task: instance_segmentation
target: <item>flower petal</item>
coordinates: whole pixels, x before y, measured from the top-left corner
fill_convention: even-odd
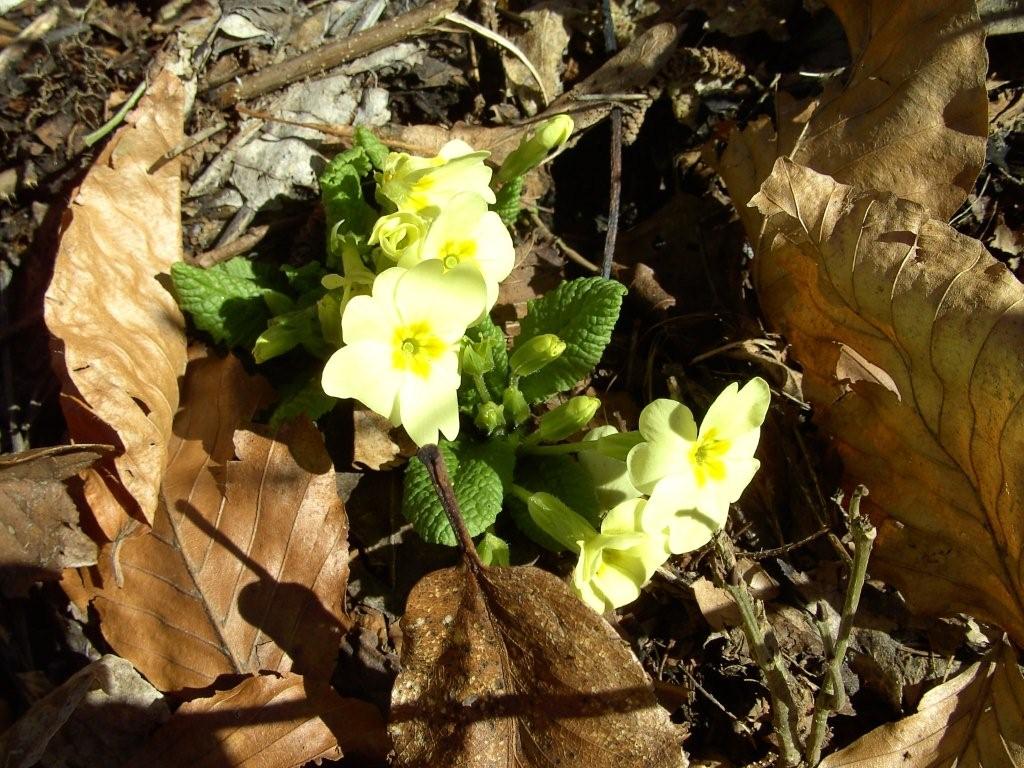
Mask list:
[[[692,468],[687,460],[688,448],[682,440],[672,440],[659,443],[643,442],[632,448],[627,456],[627,464],[630,482],[642,493],[650,493],[658,482],[669,475],[684,474],[692,477]]]
[[[624,571],[612,564],[606,563],[590,582],[596,593],[603,598],[608,609],[613,609],[627,604],[639,597],[643,581],[638,583],[637,578],[639,574]]]
[[[406,377],[399,392],[399,420],[413,441],[420,446],[437,443],[439,430],[451,441],[457,437],[459,430],[457,391],[460,381],[457,371],[457,357],[451,352],[450,360],[438,361],[432,367],[430,376],[426,378],[411,376]]]
[[[510,234],[497,213],[485,210],[476,228],[475,236],[482,246],[478,261],[487,281],[498,283],[508,277],[515,265],[515,248]]]
[[[641,496],[640,492],[631,482],[626,462],[603,454],[598,450],[589,450],[578,453],[579,461],[587,471],[594,485],[594,491],[602,508],[611,509],[623,502]],[[608,435],[617,434],[617,430],[608,424],[591,430],[584,438],[584,442],[597,440]]]
[[[353,344],[365,341],[373,341],[384,343],[390,341],[396,318],[393,313],[388,311],[387,303],[375,299],[370,296],[355,296],[348,302],[342,315],[342,338],[346,344]]]
[[[328,395],[341,398],[356,398],[372,410],[391,419],[402,378],[395,374],[391,366],[391,350],[387,345],[372,341],[361,341],[343,347],[335,352],[326,363],[322,376],[322,387]]]
[[[690,442],[697,438],[698,431],[692,412],[684,404],[668,399],[656,399],[646,406],[641,413],[639,421],[639,429],[645,441],[652,442],[669,441],[679,439]]]
[[[701,437],[713,429],[717,439],[731,439],[760,428],[765,418],[770,401],[771,393],[768,384],[761,377],[754,377],[741,388],[734,382],[727,386],[711,405],[701,423],[700,432]]]
[[[713,506],[713,509],[697,509],[696,504],[704,494],[699,494],[692,481],[684,476],[671,476],[664,479],[654,488],[645,511],[645,527],[664,525],[668,531],[668,549],[673,554],[679,554],[697,549],[710,541],[715,532],[724,526],[728,513],[728,502],[722,504],[718,497],[711,496],[715,503],[705,502],[704,506]]]
[[[436,259],[422,262],[411,269],[398,281],[395,291],[395,302],[403,322],[429,321],[434,333],[447,342],[454,343],[461,338],[467,327],[484,313],[486,292],[485,282],[479,271],[472,266],[458,267],[445,273],[442,263]]]

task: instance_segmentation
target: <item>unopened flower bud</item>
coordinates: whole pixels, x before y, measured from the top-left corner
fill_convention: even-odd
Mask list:
[[[539,492],[531,494],[527,502],[527,508],[531,519],[541,531],[567,550],[579,553],[580,543],[595,535],[597,531],[581,516],[556,497],[549,493]]]
[[[549,443],[563,440],[584,428],[594,416],[601,404],[597,398],[586,396],[577,396],[541,417],[538,430],[540,441]]]
[[[505,412],[511,420],[514,426],[521,424],[529,418],[530,414],[529,406],[522,393],[518,389],[512,388],[507,388],[504,392],[502,398],[502,402]]]
[[[475,425],[482,430],[489,434],[505,424],[504,408],[501,404],[490,402],[485,402],[478,406],[474,420]]]
[[[518,346],[511,356],[509,362],[513,375],[523,377],[533,374],[562,355],[566,348],[566,343],[555,334],[548,333],[537,336]]]
[[[493,359],[491,353],[491,340],[482,340],[474,343],[464,342],[460,351],[460,361],[462,373],[469,376],[476,376],[485,374],[493,369]]]
[[[572,119],[567,115],[561,114],[548,119],[531,135],[522,141],[518,147],[506,158],[497,175],[497,181],[504,182],[519,177],[538,165],[550,152],[564,144],[571,134],[574,126]]]

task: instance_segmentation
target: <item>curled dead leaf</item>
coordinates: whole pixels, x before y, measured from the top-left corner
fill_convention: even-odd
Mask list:
[[[1024,384],[1024,286],[977,241],[959,234],[915,203],[880,193],[860,191],[782,158],[752,203],[766,219],[765,234],[757,250],[778,264],[778,279],[761,287],[760,299],[773,313],[804,367],[804,392],[816,408],[816,418],[834,438],[848,475],[869,486],[872,494],[865,501],[880,527],[871,570],[901,588],[915,606],[932,613],[966,612],[1004,627],[1018,645],[1024,645]]]
[[[86,494],[102,531],[112,540],[123,533],[129,514],[151,523],[155,514],[178,397],[178,380],[187,364],[184,320],[172,296],[156,279],[182,258],[179,161],[173,161],[151,174],[150,165],[182,140],[184,92],[178,79],[166,71],[154,81],[126,126],[119,130],[92,167],[65,215],[64,229],[45,302],[45,321],[55,340],[54,363],[63,381],[62,405],[74,441],[112,443],[119,451],[86,478]]]
[[[388,749],[385,727],[378,711],[369,703],[340,696],[325,683],[314,683],[295,674],[267,674],[248,678],[232,689],[183,704],[171,719],[135,755],[125,768],[297,768],[311,762],[348,756],[367,766],[382,766]]]
[[[896,722],[879,727],[843,749],[827,757],[821,764],[821,768],[846,768],[852,766],[880,768],[1021,768],[1024,764],[1024,679],[1013,647],[1003,643],[992,660],[974,665],[953,679],[931,690],[923,697],[915,714]]]
[[[64,568],[90,565],[96,562],[97,545],[78,527],[79,513],[64,481],[86,470],[110,450],[110,446],[88,445],[65,445],[0,456],[0,591],[9,596],[22,595],[33,582],[43,579],[57,580]]]
[[[402,669],[393,689],[390,727],[400,767],[459,766],[473,767],[550,766],[601,768],[656,768],[686,765],[667,713],[658,706],[649,680],[630,650],[602,618],[586,606],[557,577],[533,567],[475,568],[466,566],[430,573],[410,593],[403,625]]]
[[[98,568],[84,572],[85,586],[100,617],[106,640],[162,690],[208,687],[220,674],[296,670],[317,678],[326,678],[335,664],[340,634],[345,627],[342,602],[348,575],[347,519],[335,486],[334,472],[319,434],[311,423],[297,422],[274,436],[250,426],[250,418],[267,393],[265,382],[248,375],[235,357],[192,360],[186,376],[160,504],[151,533],[103,547]]]

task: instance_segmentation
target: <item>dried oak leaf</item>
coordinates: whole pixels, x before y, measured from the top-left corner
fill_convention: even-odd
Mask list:
[[[419,768],[456,765],[471,768],[550,766],[600,768],[659,768],[686,764],[666,712],[658,706],[648,679],[636,658],[606,622],[584,604],[555,576],[532,567],[474,569],[467,566],[433,572],[420,581],[410,595],[403,623],[402,669],[393,688],[390,731],[396,747],[397,765]]]
[[[343,754],[359,761],[357,765],[382,766],[389,747],[383,721],[377,709],[363,701],[341,697],[326,683],[313,683],[296,674],[266,674],[247,678],[233,689],[183,704],[169,721],[134,756],[123,768],[297,768],[313,761],[340,758]]]
[[[272,436],[248,423],[267,392],[264,381],[248,375],[235,357],[195,359],[190,363],[181,394],[183,406],[175,420],[163,490],[151,533],[103,547],[97,568],[83,572],[85,585],[100,616],[103,634],[118,653],[131,661],[161,690],[208,687],[220,674],[294,670],[320,679],[329,675],[336,659],[339,637],[345,623],[341,605],[348,576],[347,517],[336,490],[334,472],[320,436],[312,424],[299,421]]]
[[[1004,643],[993,660],[974,665],[953,679],[929,691],[922,699],[916,713],[899,721],[876,728],[847,747],[827,757],[821,764],[821,768],[845,768],[852,766],[881,768],[1024,768],[1024,679],[1013,648]]]
[[[90,565],[96,562],[97,546],[79,527],[79,514],[64,481],[86,470],[110,450],[109,446],[83,445],[65,445],[0,456],[0,591],[7,596],[23,595],[32,583],[42,579],[57,580],[64,568]]]
[[[54,363],[63,380],[62,406],[74,441],[112,443],[119,451],[86,478],[86,494],[100,528],[112,540],[123,534],[129,514],[151,523],[155,513],[178,396],[178,380],[187,365],[183,317],[171,295],[157,280],[182,256],[179,161],[173,161],[151,174],[150,165],[182,140],[184,92],[178,79],[166,71],[155,80],[126,126],[117,132],[91,169],[64,216],[63,229],[52,280],[45,297],[45,321],[54,339]]]
[[[746,205],[781,155],[854,186],[886,191],[927,206],[936,217],[948,219],[964,201],[984,161],[988,123],[984,31],[973,0],[830,0],[826,3],[839,17],[847,36],[853,62],[844,80],[831,82],[816,104],[797,104],[783,96],[778,103],[778,134],[764,119],[733,135],[718,165],[752,240],[756,239],[761,220]],[[775,274],[773,259],[767,257],[754,261],[755,277],[768,282]]]
[[[901,588],[915,606],[930,613],[966,612],[1004,627],[1018,645],[1024,645],[1024,376],[1024,286],[977,241],[957,233],[918,204],[880,193],[860,191],[782,158],[752,203],[766,217],[765,234],[757,250],[777,261],[786,278],[761,287],[761,300],[778,311],[774,314],[804,368],[804,392],[815,407],[815,418],[833,437],[848,475],[872,489],[865,502],[880,527],[871,570]]]
[[[75,768],[100,765],[119,765],[132,754],[138,743],[171,715],[162,695],[139,675],[130,663],[116,656],[105,655],[75,674],[59,687],[35,703],[0,739],[0,764],[6,768],[26,768],[40,764],[53,768]]]

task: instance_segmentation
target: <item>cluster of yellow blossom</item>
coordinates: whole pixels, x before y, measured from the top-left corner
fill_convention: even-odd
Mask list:
[[[466,329],[485,316],[497,299],[498,285],[511,271],[515,260],[511,236],[497,214],[487,208],[496,200],[490,186],[492,171],[484,162],[487,152],[475,152],[462,141],[450,141],[432,159],[391,152],[377,176],[377,199],[387,212],[376,221],[370,237],[377,274],[362,264],[357,253],[344,264],[349,277],[341,321],[343,346],[328,359],[322,378],[323,391],[335,397],[356,399],[404,428],[419,446],[437,442],[439,433],[452,440],[459,432],[457,392],[460,382],[458,352]]]
[[[692,551],[708,543],[725,524],[731,502],[737,501],[759,467],[755,452],[771,396],[766,381],[756,377],[741,387],[733,382],[714,400],[699,428],[689,408],[673,400],[659,399],[644,407],[639,420],[639,432],[619,434],[611,427],[601,427],[588,434],[578,455],[594,481],[599,501],[610,511],[603,517],[599,531],[573,512],[569,518],[562,509],[557,516],[531,504],[530,514],[546,532],[558,516],[564,532],[555,538],[580,556],[573,575],[573,586],[583,600],[600,613],[630,603],[670,555]]]

